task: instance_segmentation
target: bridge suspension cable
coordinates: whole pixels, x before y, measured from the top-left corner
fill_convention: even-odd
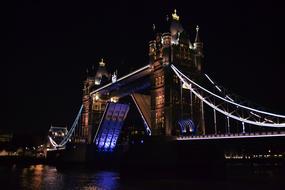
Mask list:
[[[60,143],[58,144],[51,138],[53,137],[48,136],[50,142],[55,148],[64,147],[66,144],[71,138],[73,133],[74,133],[75,129],[78,125],[78,122],[81,115],[83,109],[83,105],[82,104],[77,115],[71,127],[68,132],[64,137]]]
[[[245,123],[258,126],[269,127],[277,127],[275,128],[285,127],[285,120],[283,123],[279,120],[284,120],[285,116],[268,112],[263,111],[246,106],[240,104],[222,97],[206,89],[192,80],[184,74],[172,64],[171,67],[172,69],[182,82],[188,86],[191,92],[196,96],[202,101],[215,110],[219,112],[228,118],[231,118],[235,120],[239,121],[243,123],[243,129]],[[223,108],[223,104],[227,104],[227,108]],[[205,92],[208,96],[202,96]],[[219,100],[219,104],[217,104],[217,100]],[[242,116],[238,113],[242,112]],[[246,112],[246,116],[244,116],[244,112]],[[227,121],[227,122],[229,126],[229,121]],[[231,108],[229,111],[229,107]]]
[[[221,90],[221,86],[217,85],[216,82],[215,82],[206,74],[204,74],[205,76],[208,80],[213,86],[217,91],[218,89],[218,92],[222,94],[224,97],[225,98],[233,102],[234,102],[236,101],[232,99],[229,95],[230,94],[228,94],[224,91],[226,91],[223,87]]]
[[[208,74],[204,74],[204,75],[209,82],[210,82],[213,87],[214,90],[218,90],[217,91],[220,95],[226,99],[227,99],[233,102],[241,104],[245,106],[245,104],[249,107],[259,107],[258,111],[259,110],[266,110],[261,106],[251,102],[244,98],[239,96],[240,95],[235,94],[231,92],[227,89],[222,86],[218,85],[216,81],[212,80]],[[254,115],[257,116],[258,118],[258,115]]]

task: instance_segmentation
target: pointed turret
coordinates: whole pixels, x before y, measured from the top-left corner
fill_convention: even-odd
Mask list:
[[[195,49],[197,54],[202,57],[203,57],[203,44],[201,40],[200,41],[199,31],[199,27],[197,24],[196,29],[196,35],[194,45],[194,49]]]
[[[95,76],[95,85],[99,85],[106,82],[110,79],[110,75],[107,71],[105,66],[106,64],[103,59],[102,57],[101,62],[99,62],[99,66]]]
[[[194,48],[189,38],[188,42],[189,44],[189,48],[192,49]]]
[[[194,44],[194,48],[197,49],[197,50],[202,52],[203,46],[203,44],[200,38],[199,31],[199,27],[197,24],[196,29],[196,35]]]
[[[194,44],[195,56],[195,67],[196,67],[198,72],[201,72],[203,63],[203,56],[204,58],[203,51],[203,44],[200,39],[199,32],[199,27],[197,24],[196,31],[196,35]]]
[[[196,32],[195,43],[201,43],[199,35],[199,27],[197,24],[196,28]]]
[[[151,32],[153,40],[155,38],[156,38],[157,29],[158,29],[156,24],[153,23],[152,25],[152,29]]]

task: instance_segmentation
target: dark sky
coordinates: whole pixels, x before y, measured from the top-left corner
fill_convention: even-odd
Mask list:
[[[58,125],[71,124],[81,104],[82,82],[86,75],[85,70],[97,64],[102,56],[106,60],[108,69],[111,71],[117,68],[121,74],[132,68],[138,68],[148,62],[148,41],[152,39],[152,23],[159,25],[165,21],[165,16],[170,13],[176,8],[185,29],[189,31],[192,42],[195,36],[195,26],[199,23],[201,35],[205,49],[205,70],[213,78],[228,89],[254,102],[278,113],[285,114],[284,65],[284,23],[285,13],[281,4],[276,4],[271,1],[266,2],[256,1],[247,2],[237,1],[233,2],[228,1],[162,1],[92,1],[88,2],[80,1],[27,1],[16,4],[9,8],[2,24],[2,29],[8,34],[3,41],[7,45],[4,52],[5,61],[1,61],[1,121],[0,129],[8,129],[36,133],[47,130],[51,124]]]

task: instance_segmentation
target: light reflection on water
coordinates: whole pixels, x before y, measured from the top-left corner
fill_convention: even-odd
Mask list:
[[[102,171],[92,172],[84,170],[82,171],[75,170],[71,170],[63,172],[58,171],[55,167],[43,165],[30,165],[32,166],[23,167],[13,166],[9,169],[0,167],[0,182],[6,182],[6,185],[9,185],[9,189],[29,189],[33,190],[42,189],[71,189],[78,190],[76,189],[93,190],[109,190],[118,189],[119,173],[115,172]]]
[[[205,189],[244,189],[256,189],[263,190],[284,188],[285,184],[284,180],[284,168],[277,167],[274,169],[249,169],[244,166],[236,168],[232,167],[228,168],[230,176],[225,179],[209,179],[205,178],[201,179],[157,179],[153,180],[141,179],[133,179],[121,180],[118,172],[104,171],[96,171],[84,169],[70,169],[61,171],[52,166],[42,165],[37,165],[23,166],[13,165],[4,167],[0,165],[0,184],[5,184],[5,188],[2,185],[0,189],[21,189],[35,190],[42,189],[55,190],[59,189],[90,190],[113,190],[121,189],[125,190],[136,189],[143,190],[148,189],[152,189],[156,190],[161,189],[165,190],[188,189],[196,190]],[[277,172],[278,168],[282,170]]]

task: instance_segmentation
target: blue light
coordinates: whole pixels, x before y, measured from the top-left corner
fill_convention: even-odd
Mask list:
[[[129,105],[114,103],[110,103],[110,105],[108,106],[104,116],[102,124],[99,127],[99,131],[97,135],[95,140],[97,147],[98,151],[111,152],[113,151],[116,146],[117,142],[119,136],[125,119],[129,109]]]
[[[196,129],[196,127],[194,123],[191,119],[186,119],[184,120],[179,120],[178,123],[180,127],[180,131],[182,135],[184,135],[190,133],[195,133]]]
[[[143,142],[145,141],[141,140],[141,144],[145,143]]]

